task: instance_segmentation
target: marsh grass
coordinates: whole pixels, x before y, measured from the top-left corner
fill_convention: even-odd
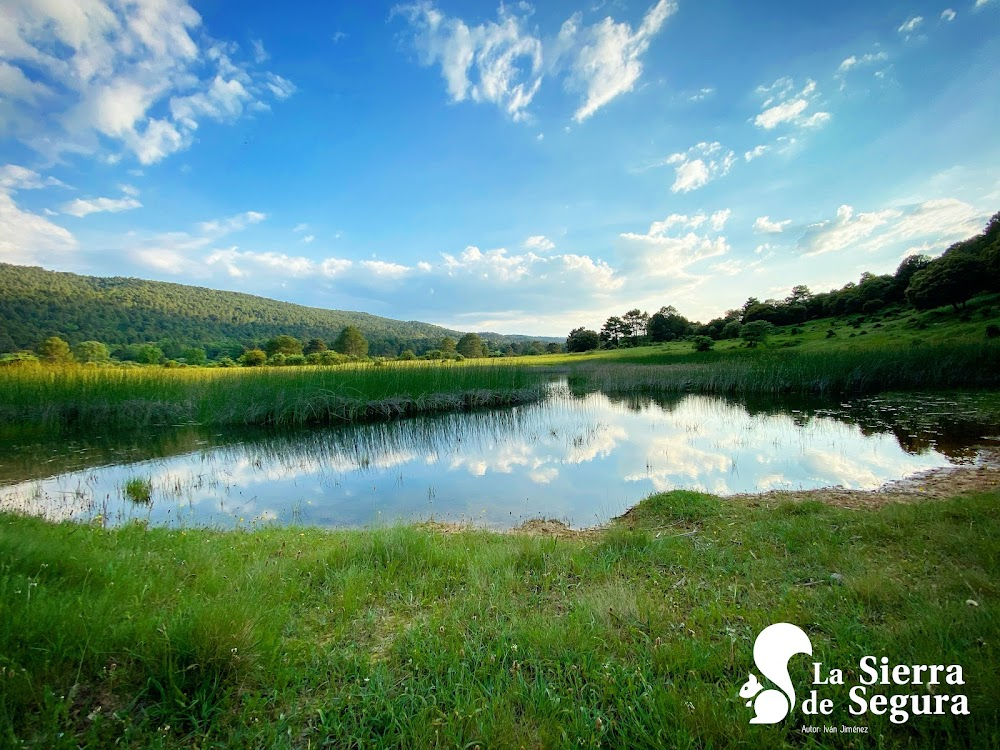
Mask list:
[[[571,386],[594,387],[617,392],[670,391],[738,395],[754,395],[795,393],[824,395],[877,393],[882,391],[947,388],[995,388],[1000,386],[1000,346],[983,341],[921,346],[820,350],[768,349],[708,353],[697,355],[648,354],[638,350],[627,350],[617,361],[582,362],[574,368],[570,377]]]
[[[133,477],[125,481],[122,492],[125,499],[135,503],[146,504],[151,503],[152,491],[152,483],[149,478]]]
[[[543,373],[502,365],[419,364],[380,365],[348,365],[337,367],[310,367],[211,369],[199,368],[169,369],[157,367],[140,368],[30,367],[5,368],[0,373],[0,417],[4,422],[91,427],[126,427],[193,424],[229,426],[326,424],[392,418],[413,414],[520,403],[540,397]]]
[[[1000,616],[996,572],[1000,557],[1000,495],[996,492],[919,505],[893,505],[861,512],[812,503],[764,506],[683,491],[652,497],[610,529],[585,539],[554,539],[469,530],[451,534],[400,526],[342,533],[293,528],[230,532],[155,529],[136,524],[115,530],[0,515],[0,745],[22,740],[36,747],[475,747],[841,747],[845,738],[801,735],[799,713],[780,726],[754,727],[737,691],[751,669],[753,638],[764,626],[784,619],[808,631],[818,662],[855,671],[862,655],[888,656],[892,663],[962,664],[971,716],[916,717],[899,726],[882,716],[850,717],[846,689],[823,688],[839,707],[826,723],[870,726],[864,745],[889,748],[996,747],[1000,729]],[[796,685],[809,684],[808,658],[791,664]]]

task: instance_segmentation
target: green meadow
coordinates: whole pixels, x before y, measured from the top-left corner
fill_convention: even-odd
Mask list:
[[[263,528],[252,531],[169,530],[133,525],[117,529],[0,515],[0,745],[33,747],[506,748],[566,747],[657,748],[781,747],[988,748],[1000,743],[1000,615],[996,572],[1000,563],[1000,493],[993,491],[934,503],[896,504],[862,512],[820,504],[729,501],[685,491],[653,496],[604,531],[565,538],[397,527],[335,532],[306,528]],[[829,718],[793,715],[777,726],[750,726],[751,711],[737,693],[751,671],[753,639],[762,628],[779,620],[800,624],[812,639],[813,656],[794,657],[790,671],[801,701],[810,685],[812,660],[846,671],[848,685],[817,688],[837,706]],[[848,689],[858,681],[858,660],[870,655],[899,664],[959,664],[963,669],[964,686],[872,686],[866,695],[932,692],[968,696],[969,716],[916,716],[897,724],[886,715],[851,716]],[[802,724],[868,726],[864,738],[802,734]]]

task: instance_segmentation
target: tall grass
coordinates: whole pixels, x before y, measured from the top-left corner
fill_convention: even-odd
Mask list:
[[[983,495],[861,512],[808,503],[765,506],[685,492],[653,496],[613,527],[583,539],[555,539],[466,531],[449,535],[403,526],[345,533],[293,528],[228,533],[129,526],[113,530],[0,514],[0,746],[69,747],[609,747],[621,748],[844,747],[845,737],[801,735],[801,723],[868,725],[873,747],[995,747],[1000,731],[1000,589],[995,572],[1000,554],[1000,493]],[[762,628],[780,620],[808,629],[815,655],[792,662],[793,680],[805,690],[814,660],[846,671],[849,685],[819,689],[837,705],[833,715],[811,722],[797,712],[781,725],[756,727],[737,692],[752,670],[753,639]],[[850,716],[847,692],[863,655],[888,656],[893,664],[961,664],[966,684],[943,691],[969,695],[971,716],[915,717],[900,727],[883,715]],[[921,693],[924,686],[868,691]]]
[[[446,410],[517,403],[539,397],[543,374],[500,364],[470,365],[436,364],[361,365],[324,368],[308,367],[217,369],[45,367],[15,367],[0,369],[0,420],[12,423],[94,426],[131,426],[196,423],[208,425],[297,425],[348,422]]]
[[[800,351],[785,349],[680,356],[669,354],[668,364],[637,364],[581,363],[570,378],[571,384],[621,391],[665,391],[723,394],[765,394],[806,393],[817,394],[872,393],[891,389],[978,388],[1000,388],[1000,345],[985,342],[979,343],[962,342],[949,345],[822,350]]]

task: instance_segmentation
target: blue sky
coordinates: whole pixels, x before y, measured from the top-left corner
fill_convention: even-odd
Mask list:
[[[672,304],[689,317],[706,321],[752,296],[782,298],[799,282],[821,292],[870,272],[891,272],[908,253],[940,254],[950,243],[979,232],[1000,203],[1000,0],[926,2],[758,3],[680,0],[540,4],[477,2],[310,4],[193,2],[182,0],[18,0],[0,25],[0,261],[99,275],[128,275],[253,293],[299,303],[432,322],[460,329],[558,336],[579,325],[598,328],[609,315]]]

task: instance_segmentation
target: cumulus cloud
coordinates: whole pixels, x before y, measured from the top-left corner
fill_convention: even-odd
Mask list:
[[[922,25],[924,20],[922,16],[915,16],[910,18],[899,26],[896,32],[907,36],[912,34]]]
[[[670,190],[675,193],[685,193],[702,187],[711,181],[727,175],[736,160],[735,152],[725,148],[718,142],[709,143],[701,142],[684,152],[675,153],[668,157],[664,163],[675,166],[675,180]]]
[[[413,31],[413,44],[424,66],[439,65],[451,100],[457,102],[467,100],[492,103],[500,108],[516,121],[527,118],[527,108],[537,92],[542,80],[542,42],[523,28],[522,19],[501,5],[497,20],[471,27],[461,19],[444,15],[433,3],[427,1],[393,8],[392,15],[401,15],[408,21]]]
[[[190,145],[201,120],[232,121],[249,109],[267,109],[267,99],[283,98],[295,90],[292,83],[274,74],[258,72],[251,64],[237,61],[238,46],[212,39],[201,30],[201,16],[184,0],[135,0],[126,4],[107,0],[63,0],[59,2],[18,3],[12,7],[0,39],[0,125],[6,135],[15,135],[52,159],[67,151],[91,154],[106,146],[131,152],[142,164],[152,164]],[[24,121],[45,125],[26,129],[18,124]]]
[[[757,217],[753,225],[753,230],[758,233],[773,234],[783,233],[785,227],[791,224],[791,220],[777,221],[772,221],[769,216]]]
[[[710,216],[702,213],[692,215],[672,214],[662,221],[653,222],[646,233],[623,233],[619,236],[638,249],[627,257],[624,266],[631,272],[651,277],[692,278],[684,272],[687,267],[706,259],[726,254],[731,249],[726,238],[720,234],[731,213],[727,210],[714,213]]]
[[[799,248],[807,256],[858,249],[868,253],[899,248],[904,256],[915,246],[924,252],[945,248],[953,242],[980,232],[987,216],[970,205],[956,199],[936,199],[907,206],[857,214],[850,205],[842,205],[837,211],[836,218],[811,225],[799,241]]]
[[[830,119],[830,113],[823,111],[814,111],[819,94],[816,82],[810,79],[802,89],[798,89],[793,79],[787,77],[779,79],[769,86],[759,86],[756,91],[763,99],[761,112],[755,117],[754,122],[756,126],[765,130],[771,130],[781,125],[789,125],[802,128],[818,127]]]
[[[526,19],[533,9],[523,2],[513,6],[500,5],[497,20],[474,25],[445,13],[429,0],[396,6],[390,15],[403,17],[408,22],[412,45],[422,66],[439,66],[451,102],[486,102],[497,106],[515,121],[528,120],[528,108],[540,88],[544,74],[563,77],[565,88],[583,94],[584,100],[572,117],[580,123],[619,95],[633,90],[642,73],[642,59],[652,39],[678,7],[672,0],[660,0],[647,11],[637,29],[609,17],[589,26],[582,25],[579,12],[569,18],[547,44],[527,27]]]
[[[945,21],[948,22],[954,21],[957,15],[955,11],[950,8],[946,8],[941,14],[940,18]]]
[[[767,145],[761,144],[744,153],[744,159],[748,163],[762,156],[769,151],[771,147]]]
[[[554,249],[556,244],[543,235],[536,235],[527,238],[523,244],[525,248],[534,250],[547,251]]]
[[[46,264],[56,259],[62,259],[78,245],[72,233],[43,216],[21,208],[14,199],[14,193],[23,190],[39,189],[53,185],[62,186],[59,181],[18,165],[8,164],[0,168],[0,261],[17,264]]]

